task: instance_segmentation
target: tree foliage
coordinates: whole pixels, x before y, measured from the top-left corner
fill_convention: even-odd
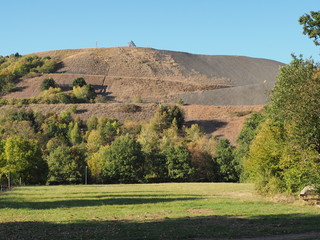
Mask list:
[[[166,161],[168,172],[168,176],[170,180],[177,181],[186,181],[193,178],[194,173],[194,169],[191,165],[191,157],[189,152],[186,147],[185,147],[181,145],[175,146],[171,145],[167,145],[164,150],[163,152],[165,157],[166,157]]]
[[[234,148],[227,139],[220,139],[218,143],[217,149],[215,157],[215,160],[219,166],[220,170],[219,172],[220,174],[220,181],[227,182],[236,182],[239,180],[238,165],[234,158]]]
[[[0,92],[6,92],[10,91],[14,89],[16,80],[21,77],[29,73],[34,74],[41,74],[54,72],[56,70],[57,64],[54,60],[49,57],[42,58],[34,55],[30,55],[22,56],[19,54],[16,54],[5,57],[0,56]]]
[[[3,157],[5,163],[0,171],[5,174],[9,173],[15,175],[19,179],[21,178],[22,182],[28,184],[34,184],[45,183],[46,179],[47,170],[47,166],[46,162],[42,159],[42,155],[37,141],[33,140],[24,139],[20,137],[11,137],[6,140],[4,147],[4,153]]]
[[[78,147],[70,147],[63,145],[57,147],[53,150],[50,153],[46,158],[49,168],[48,183],[51,184],[79,183],[83,182],[84,173],[85,169],[85,160],[84,155]]]
[[[245,171],[253,181],[257,183],[258,189],[262,192],[280,192],[284,191],[293,192],[297,192],[307,185],[315,185],[320,184],[319,172],[320,164],[320,76],[318,67],[312,61],[294,57],[293,61],[280,69],[280,74],[271,95],[271,101],[266,108],[265,121],[260,128],[250,147],[249,154],[245,161],[244,167]]]
[[[107,181],[125,183],[135,182],[139,182],[143,177],[144,156],[141,150],[141,145],[131,136],[128,135],[119,137],[113,141],[109,148],[108,148],[103,152],[102,156],[104,164],[103,171],[103,175]]]
[[[250,117],[246,119],[243,125],[243,127],[236,141],[238,145],[234,152],[234,156],[235,160],[237,163],[237,171],[241,176],[241,181],[245,181],[247,177],[245,171],[243,171],[243,163],[244,159],[248,156],[249,150],[251,144],[253,139],[256,137],[257,131],[259,127],[264,120],[265,117],[263,113],[252,113]]]
[[[54,88],[56,87],[56,83],[53,78],[47,78],[43,80],[40,87],[41,91],[48,90],[50,88]]]
[[[93,100],[96,96],[96,94],[94,88],[93,89],[92,85],[85,85],[83,86],[74,86],[73,89],[73,93],[75,97],[81,101],[88,101]]]
[[[86,85],[87,85],[87,84],[84,78],[80,77],[81,78],[77,78],[73,80],[71,86],[74,87],[82,87]]]
[[[320,11],[311,11],[310,14],[306,14],[300,17],[299,20],[300,24],[303,25],[303,34],[308,35],[309,37],[309,38],[313,39],[315,45],[320,45],[320,40],[319,42],[320,36]]]
[[[54,113],[42,114],[44,113],[21,110],[8,110],[0,109],[0,181],[6,181],[4,176],[10,171],[12,180],[18,183],[20,176],[24,184],[35,183],[60,184],[83,183],[85,170],[87,165],[89,172],[89,183],[122,183],[184,181],[223,181],[216,155],[217,140],[213,138],[207,138],[200,128],[196,125],[179,129],[177,118],[163,118],[166,114],[159,119],[163,122],[162,129],[155,128],[152,120],[145,124],[129,122],[122,124],[117,120],[101,117],[92,117],[86,121],[73,118],[72,110],[64,111],[58,114]],[[173,119],[170,124],[168,119]],[[43,92],[55,89],[51,88]],[[159,117],[156,112],[155,117]]]

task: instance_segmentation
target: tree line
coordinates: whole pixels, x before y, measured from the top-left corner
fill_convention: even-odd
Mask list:
[[[87,166],[89,175],[89,183],[127,183],[181,181],[239,181],[239,168],[234,159],[234,147],[225,139],[208,138],[196,124],[189,127],[184,126],[184,114],[179,106],[159,106],[154,116],[148,123],[140,124],[130,121],[121,124],[118,120],[92,116],[89,120],[73,119],[72,114],[76,109],[72,108],[59,114],[55,113],[44,114],[31,111],[18,111],[10,110],[2,114],[0,120],[0,172],[1,182],[7,182],[10,174],[11,182],[26,184],[59,184],[84,183],[85,171]]]

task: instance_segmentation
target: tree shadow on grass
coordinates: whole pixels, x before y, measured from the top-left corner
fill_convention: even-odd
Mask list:
[[[53,200],[56,198],[52,198],[53,201],[39,202],[34,201],[34,202],[23,201],[23,199],[18,201],[14,199],[0,200],[0,209],[4,208],[17,209],[33,209],[37,210],[48,209],[67,208],[80,207],[96,206],[109,205],[128,205],[149,204],[162,203],[178,201],[190,201],[198,198],[192,197],[181,196],[173,195],[154,195],[156,196],[148,195],[122,195],[118,196],[107,194],[106,195],[92,196],[84,196],[83,199],[79,198],[75,199],[74,198],[61,200]],[[93,197],[95,199],[89,199]]]
[[[38,222],[8,222],[0,224],[0,239],[57,239],[61,240],[66,239],[125,239],[129,240],[138,239],[203,239],[207,238],[214,239],[237,239],[245,237],[257,237],[266,236],[262,239],[320,239],[320,234],[319,227],[320,215],[288,214],[286,215],[270,215],[272,216],[261,215],[251,219],[238,216],[214,216],[188,217],[172,219],[167,218],[154,220],[155,221],[146,220],[134,221],[130,220],[108,221],[104,221],[100,219],[94,219],[94,215],[89,221],[74,222],[70,220],[66,220],[62,223]],[[298,238],[294,234],[305,233]],[[277,234],[279,238],[274,238]],[[273,238],[268,238],[268,236],[273,236]]]

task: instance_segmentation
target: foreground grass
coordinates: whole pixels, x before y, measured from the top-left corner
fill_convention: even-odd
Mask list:
[[[277,203],[269,201],[255,194],[252,184],[202,183],[170,183],[168,184],[109,185],[18,187],[11,191],[0,195],[0,239],[177,239],[200,238],[229,238],[252,237],[293,233],[302,233],[319,230],[320,210],[314,207],[293,203]]]

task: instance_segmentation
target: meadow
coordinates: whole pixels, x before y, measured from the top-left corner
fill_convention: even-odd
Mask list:
[[[0,194],[0,239],[131,239],[215,239],[272,236],[279,235],[288,236],[305,233],[307,238],[300,237],[298,239],[308,239],[310,232],[317,235],[316,231],[319,231],[320,209],[313,206],[308,206],[299,201],[287,202],[279,202],[257,195],[252,184],[226,183],[163,183],[165,184],[105,185],[78,185],[56,186],[27,186],[17,187],[10,191]]]

